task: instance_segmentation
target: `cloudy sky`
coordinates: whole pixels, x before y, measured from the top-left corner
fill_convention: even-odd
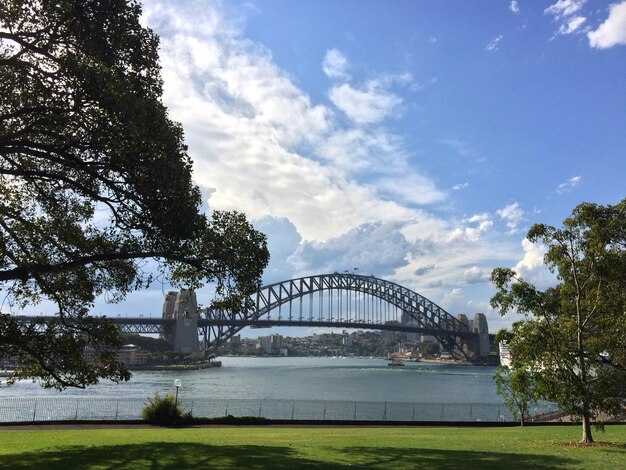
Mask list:
[[[521,274],[545,287],[551,278],[541,269],[542,248],[524,241],[526,230],[535,222],[559,224],[579,202],[615,203],[625,196],[626,154],[626,1],[559,0],[555,3],[519,0],[471,2],[290,0],[254,1],[148,1],[144,2],[144,22],[160,35],[166,103],[173,118],[183,123],[196,177],[210,208],[242,210],[268,237],[272,258],[263,280],[268,283],[304,275],[354,269],[400,283],[433,300],[452,314],[486,312],[492,331],[511,322],[512,317],[502,319],[487,306],[493,290],[487,279],[493,267],[515,266]],[[163,286],[133,295],[115,311],[159,314]],[[97,304],[104,313],[113,307]]]

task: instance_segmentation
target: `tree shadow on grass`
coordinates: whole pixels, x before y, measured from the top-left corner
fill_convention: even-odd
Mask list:
[[[231,469],[262,469],[285,470],[313,468],[341,470],[349,468],[431,468],[444,469],[471,468],[529,468],[543,469],[563,467],[573,464],[575,460],[552,456],[508,453],[439,450],[431,449],[354,447],[337,450],[328,448],[329,459],[336,459],[340,461],[329,461],[322,457],[312,459],[301,455],[297,448],[265,446],[216,446],[192,443],[149,442],[151,443],[95,447],[73,446],[59,449],[3,456],[0,460],[0,468],[18,469],[23,468],[70,469],[132,469],[142,468],[161,469],[173,468],[178,470],[190,468]]]
[[[320,468],[320,463],[297,457],[297,451],[288,447],[254,446],[247,445],[237,446],[216,446],[193,443],[148,442],[150,443],[109,446],[72,446],[29,454],[10,455],[0,458],[0,468],[18,469],[23,468],[42,468],[46,470],[59,469],[137,469],[141,468],[162,469],[181,469],[200,468],[223,469],[257,469],[268,468],[280,470],[299,468]]]
[[[352,455],[357,466],[363,468],[405,468],[434,469],[443,470],[465,468],[472,469],[476,468],[503,469],[509,470],[518,468],[549,469],[570,467],[580,462],[574,459],[550,455],[529,454],[463,450],[399,448],[389,448],[353,447],[344,449],[343,454]]]

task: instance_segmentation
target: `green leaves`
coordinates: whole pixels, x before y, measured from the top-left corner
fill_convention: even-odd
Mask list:
[[[518,368],[510,368],[503,366],[498,366],[493,378],[496,385],[497,393],[503,396],[505,404],[515,419],[519,419],[522,427],[530,416],[530,406],[536,403],[538,399],[538,393],[534,376],[530,371]]]
[[[18,319],[5,314],[0,314],[0,355],[4,357],[13,357],[20,365],[11,381],[23,378],[37,378],[43,387],[61,389],[70,386],[84,388],[88,385],[97,383],[99,379],[106,378],[114,381],[127,380],[131,377],[127,367],[116,359],[116,352],[119,345],[119,331],[117,326],[102,318],[49,318],[26,324],[20,323]]]

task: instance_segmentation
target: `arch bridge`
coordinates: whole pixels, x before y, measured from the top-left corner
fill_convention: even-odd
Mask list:
[[[278,327],[317,327],[401,331],[430,336],[440,343],[444,349],[455,357],[473,360],[482,359],[489,355],[489,335],[485,315],[477,314],[474,319],[474,328],[470,330],[467,315],[461,315],[457,318],[420,294],[398,284],[371,276],[348,273],[333,273],[307,276],[263,286],[249,300],[253,307],[243,312],[231,312],[212,308],[198,309],[195,292],[183,289],[179,292],[170,292],[166,295],[161,318],[143,317],[109,317],[127,333],[160,334],[178,351],[191,353],[203,351],[209,355],[245,327],[259,328]],[[20,321],[28,322],[37,321],[44,325],[51,317],[36,317],[20,316]]]
[[[214,350],[246,326],[261,328],[278,326],[335,327],[358,329],[371,329],[412,332],[433,337],[449,352],[456,357],[474,359],[488,355],[488,332],[485,324],[481,331],[471,331],[466,316],[455,317],[436,304],[414,291],[395,283],[374,277],[349,273],[333,273],[301,277],[264,286],[250,299],[254,307],[248,311],[236,313],[208,308],[202,311],[198,319],[198,326],[201,331],[202,341],[205,350]]]

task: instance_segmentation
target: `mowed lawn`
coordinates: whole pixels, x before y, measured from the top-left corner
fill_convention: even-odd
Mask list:
[[[104,429],[22,430],[0,429],[0,468],[78,469],[82,468],[135,469],[145,468],[278,469],[321,468],[325,469],[362,468],[381,468],[390,469],[423,468],[451,469],[464,468],[537,468],[626,469],[626,425],[608,426],[605,433],[595,432],[596,444],[584,447],[576,444],[580,437],[580,426],[508,428],[344,427],[203,427],[179,429],[158,428]]]

